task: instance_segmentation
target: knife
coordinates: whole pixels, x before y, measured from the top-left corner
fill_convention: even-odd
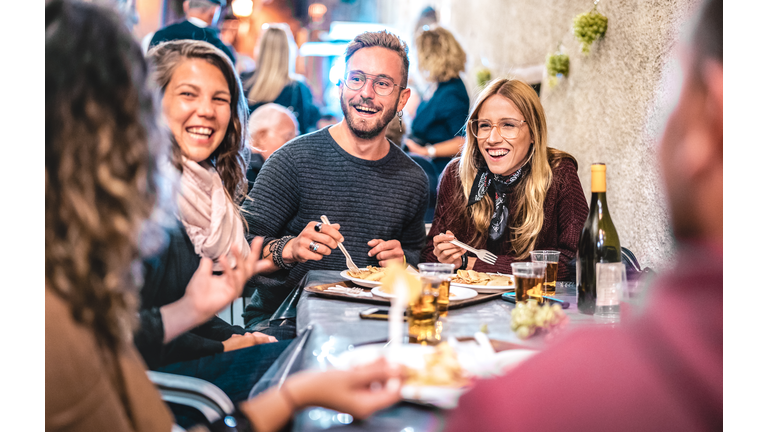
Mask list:
[[[542,296],[546,301],[551,304],[560,304],[563,309],[568,309],[570,305],[569,302],[552,297],[546,296]],[[512,303],[516,303],[516,297],[514,292],[509,292],[511,293],[506,293],[501,296],[502,300],[504,300]]]

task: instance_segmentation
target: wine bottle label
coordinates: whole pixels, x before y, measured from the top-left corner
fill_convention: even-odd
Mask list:
[[[591,192],[595,193],[598,192],[606,192],[606,165],[602,163],[596,163],[591,165]]]
[[[626,272],[624,264],[621,262],[616,263],[596,263],[596,306],[611,306],[618,305],[620,300],[621,295],[625,288],[626,282]]]

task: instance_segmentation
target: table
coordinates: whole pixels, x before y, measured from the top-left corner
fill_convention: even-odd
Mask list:
[[[324,298],[302,290],[295,312],[298,336],[253,389],[252,395],[274,385],[280,385],[287,376],[295,371],[307,369],[322,369],[330,367],[334,356],[356,345],[385,340],[388,335],[388,323],[384,321],[361,319],[359,313],[375,305]],[[365,421],[352,423],[352,416],[321,408],[311,408],[297,414],[291,427],[292,431],[320,431],[324,430],[429,432],[444,430],[447,413],[440,409],[407,403],[401,403],[380,412]],[[531,340],[521,341],[510,328],[510,315],[515,305],[499,299],[454,310],[449,310],[447,319],[441,318],[443,325],[442,336],[472,336],[486,323],[489,338],[511,342],[537,349],[544,348],[543,338],[536,337]],[[570,282],[558,282],[555,297],[570,302],[571,306],[565,311],[570,321],[569,328],[593,324],[594,320],[592,316],[580,314],[576,306],[577,298],[575,283]],[[305,286],[341,281],[338,271],[310,271],[304,279]]]

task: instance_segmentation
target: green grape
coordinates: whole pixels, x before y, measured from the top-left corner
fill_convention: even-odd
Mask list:
[[[563,53],[558,52],[547,56],[546,63],[547,72],[550,77],[555,77],[559,74],[561,74],[565,77],[567,77],[569,73],[569,59],[568,55]]]
[[[589,53],[591,44],[597,39],[606,33],[608,18],[593,9],[592,11],[578,15],[574,18],[573,27],[575,37],[581,44],[581,49],[583,53]]]

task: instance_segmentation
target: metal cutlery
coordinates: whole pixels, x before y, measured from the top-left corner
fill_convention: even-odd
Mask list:
[[[484,249],[476,249],[472,247],[457,240],[451,240],[450,243],[462,248],[466,249],[476,255],[478,259],[489,264],[494,265],[497,259],[497,256]]]
[[[339,248],[346,257],[346,264],[349,270],[358,271],[360,269],[356,266],[347,250],[341,242],[339,242],[338,245]],[[326,224],[331,225],[326,215],[321,215],[321,221]]]

